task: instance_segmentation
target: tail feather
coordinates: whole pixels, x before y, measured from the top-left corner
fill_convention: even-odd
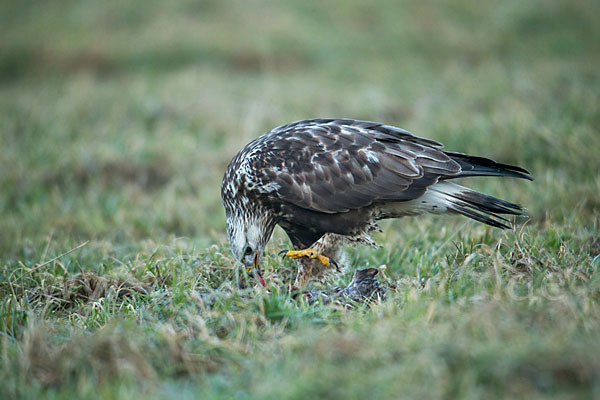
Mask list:
[[[511,227],[511,222],[500,215],[523,215],[525,211],[520,205],[490,196],[467,188],[459,185],[448,183],[440,183],[429,188],[442,197],[445,206],[448,212],[458,213],[483,223],[496,227],[506,229]]]

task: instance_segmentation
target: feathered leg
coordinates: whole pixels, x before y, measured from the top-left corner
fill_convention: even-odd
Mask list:
[[[308,249],[291,251],[286,252],[285,256],[298,259],[298,273],[294,285],[295,288],[302,288],[309,282],[311,278],[318,278],[323,276],[325,272],[330,271],[334,265],[337,269],[337,264],[333,259],[339,259],[342,253],[342,248],[343,236],[330,233],[326,233]],[[327,262],[323,262],[325,258]]]

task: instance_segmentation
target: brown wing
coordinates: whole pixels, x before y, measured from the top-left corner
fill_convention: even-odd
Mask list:
[[[275,189],[270,195],[303,208],[328,213],[342,212],[367,206],[375,202],[412,200],[421,196],[429,185],[436,183],[440,178],[457,176],[461,171],[461,165],[439,149],[440,143],[414,136],[405,130],[371,122],[347,120],[308,120],[280,127],[261,137],[254,147],[257,151],[251,163],[258,185]]]

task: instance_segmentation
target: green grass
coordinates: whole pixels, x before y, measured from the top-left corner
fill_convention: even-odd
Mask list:
[[[600,9],[595,1],[544,1],[334,2],[207,1],[203,2],[4,2],[0,9],[0,398],[431,398],[600,398],[600,181],[598,155],[600,147],[600,28],[596,20]],[[536,181],[474,179],[468,185],[527,206],[530,219],[512,231],[501,231],[457,217],[429,217],[389,222],[377,237],[382,249],[349,248],[348,268],[322,285],[347,284],[354,268],[387,266],[384,279],[390,287],[386,301],[369,309],[345,310],[332,305],[314,307],[291,298],[287,288],[294,275],[294,263],[279,260],[275,253],[290,244],[279,229],[270,244],[264,270],[270,293],[247,281],[229,253],[219,192],[221,177],[230,158],[248,141],[275,126],[299,119],[335,116],[383,121],[445,143],[449,150],[478,154],[530,169]]]

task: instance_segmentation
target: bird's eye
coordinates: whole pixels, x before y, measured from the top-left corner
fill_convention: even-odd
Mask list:
[[[245,253],[245,256],[248,256],[252,254],[252,249],[249,245],[248,247],[246,247],[245,251],[244,255]]]

